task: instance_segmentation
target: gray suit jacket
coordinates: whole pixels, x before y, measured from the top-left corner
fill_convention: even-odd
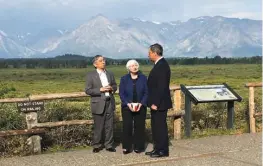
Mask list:
[[[98,74],[97,70],[93,70],[95,71],[92,71],[87,74],[86,83],[86,87],[85,92],[86,94],[91,96],[91,110],[93,114],[102,114],[104,110],[105,104],[106,99],[105,94],[100,92],[100,88],[102,87],[102,84]],[[117,85],[113,73],[106,70],[106,74],[110,85],[113,89],[113,93],[111,93],[110,94],[111,100],[110,108],[111,106],[113,112],[115,109],[115,99],[113,95],[116,91],[117,89]]]

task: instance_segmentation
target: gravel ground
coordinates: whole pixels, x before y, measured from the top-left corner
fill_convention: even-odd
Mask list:
[[[227,136],[216,136],[197,139],[188,139],[176,141],[171,141],[170,152],[170,157],[153,159],[148,156],[145,156],[144,153],[140,154],[133,153],[126,155],[122,155],[121,146],[117,146],[117,153],[111,153],[103,150],[99,153],[95,154],[90,150],[79,150],[66,152],[62,152],[21,157],[4,158],[0,159],[0,166],[73,166],[86,166],[90,165],[107,166],[119,165],[126,166],[133,165],[162,166],[166,165],[171,166],[175,165],[178,166],[219,166],[262,166],[262,133],[258,133],[254,134],[247,134]],[[149,144],[146,150],[151,150],[153,145]]]

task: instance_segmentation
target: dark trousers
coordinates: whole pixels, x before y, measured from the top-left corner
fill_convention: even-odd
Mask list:
[[[113,127],[114,113],[111,106],[110,101],[106,101],[104,112],[101,114],[92,114],[94,122],[94,126],[93,133],[94,131],[93,138],[93,146],[94,148],[98,148],[102,146],[104,142],[105,149],[106,148],[111,148],[113,145],[114,140],[113,139]],[[102,137],[105,136],[104,138]]]
[[[167,116],[167,110],[151,110],[151,123],[152,135],[154,147],[155,150],[168,151],[169,151],[168,144],[169,142],[168,137],[168,133],[167,120],[166,122]]]
[[[132,145],[134,142],[134,149],[140,150],[144,150],[145,148],[145,127],[146,111],[146,107],[142,106],[140,110],[138,112],[134,112],[130,111],[128,107],[123,107],[122,110],[123,126],[123,130],[122,145],[123,149],[127,149],[130,150],[132,149]]]

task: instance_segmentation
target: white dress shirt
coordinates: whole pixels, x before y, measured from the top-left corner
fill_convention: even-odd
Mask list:
[[[155,61],[155,64],[157,64],[157,62],[163,58],[162,55],[160,58]]]
[[[97,71],[98,73],[103,87],[110,85],[109,84],[106,73],[105,69],[104,71],[100,70],[97,69]],[[109,96],[109,92],[105,92],[105,96]]]

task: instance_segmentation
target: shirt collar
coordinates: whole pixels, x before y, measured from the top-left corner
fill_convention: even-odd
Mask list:
[[[97,72],[100,76],[102,73],[106,73],[106,70],[100,70],[96,69]]]
[[[163,58],[162,55],[160,58],[156,60],[155,64],[157,64],[157,62]]]

